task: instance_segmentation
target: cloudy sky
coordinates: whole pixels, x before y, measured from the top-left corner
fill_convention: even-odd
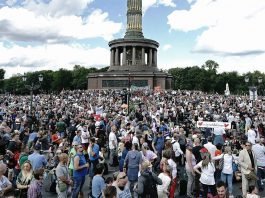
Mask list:
[[[109,52],[108,43],[111,39],[123,37],[126,29],[126,0],[0,0],[0,67],[6,70],[6,78],[18,73],[47,69],[56,70],[60,68],[66,68],[71,69],[75,65],[104,67],[109,65]],[[258,70],[265,72],[265,30],[264,26],[265,12],[265,0],[143,0],[144,15],[143,20],[143,31],[146,38],[157,40],[160,44],[158,55],[158,62],[159,68],[166,69],[173,67],[183,67],[196,65],[200,66],[208,59],[214,60],[220,65],[219,72],[228,71],[237,71],[241,73]]]

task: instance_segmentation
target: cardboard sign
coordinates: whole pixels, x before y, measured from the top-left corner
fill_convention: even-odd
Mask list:
[[[201,121],[197,121],[197,127],[200,128],[218,128],[231,129],[231,123],[225,122],[215,122]]]

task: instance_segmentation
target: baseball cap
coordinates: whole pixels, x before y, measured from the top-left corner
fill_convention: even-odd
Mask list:
[[[41,150],[41,145],[40,144],[36,144],[34,147],[35,150]]]

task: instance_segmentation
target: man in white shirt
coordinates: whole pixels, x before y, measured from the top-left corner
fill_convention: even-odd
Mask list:
[[[214,134],[214,145],[220,144],[223,145],[224,143],[223,135],[226,133],[224,129],[224,127],[216,127],[213,132]]]
[[[255,131],[255,129],[254,125],[251,125],[248,131],[247,132],[248,141],[253,145],[256,143],[256,139],[258,139],[258,132]]]
[[[86,125],[85,124],[82,128],[81,133],[81,140],[83,147],[84,145],[86,150],[87,149],[89,141],[90,135],[90,134]]]
[[[264,191],[263,186],[261,182],[261,179],[264,179],[265,175],[265,147],[262,143],[262,142],[264,138],[256,140],[256,144],[252,146],[252,149],[256,157],[257,161],[257,175],[259,178],[259,180],[257,181],[259,189],[259,191]]]
[[[116,130],[117,130],[115,125],[114,124],[111,128],[111,131],[109,135],[109,143],[110,155],[109,164],[110,166],[114,166],[113,161],[114,158],[116,154],[116,150],[118,145],[118,143],[116,135]]]
[[[211,160],[215,155],[215,151],[217,150],[216,146],[212,144],[212,137],[208,137],[208,143],[207,143],[203,145],[208,151],[211,155]]]
[[[181,164],[181,160],[182,158],[183,152],[180,147],[180,145],[178,141],[179,141],[179,136],[175,133],[171,142],[172,144],[173,149],[176,159],[177,163]]]

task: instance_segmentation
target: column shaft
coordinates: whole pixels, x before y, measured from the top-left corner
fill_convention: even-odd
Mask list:
[[[125,66],[126,64],[126,58],[127,60],[126,53],[126,47],[124,45],[123,50],[123,56],[122,65]]]
[[[113,66],[114,64],[114,51],[115,50],[111,49],[110,58],[110,66]]]
[[[152,66],[153,60],[153,55],[152,57],[153,53],[152,55],[152,49],[150,47],[149,52],[149,66]]]
[[[142,48],[142,65],[145,65],[145,48]]]
[[[154,65],[156,68],[157,64],[157,50],[154,50]]]
[[[137,48],[133,47],[132,56],[132,65],[136,65],[136,49]]]
[[[119,64],[119,50],[120,49],[116,48],[115,55],[115,65],[118,66]]]

